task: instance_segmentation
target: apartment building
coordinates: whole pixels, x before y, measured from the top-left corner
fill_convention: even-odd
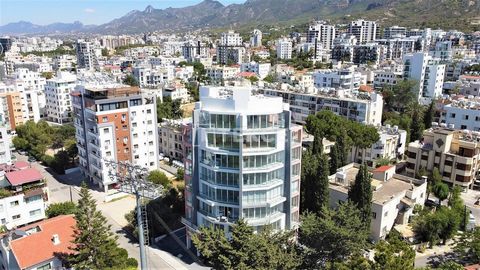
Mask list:
[[[386,86],[391,87],[395,86],[397,83],[403,79],[403,68],[402,66],[402,70],[400,70],[393,68],[377,70],[374,71],[374,78],[373,85],[374,89],[381,89]]]
[[[449,104],[446,104],[443,108],[443,112],[440,118],[440,122],[445,124],[448,126],[463,130],[468,130],[478,132],[480,131],[480,97],[471,97],[469,98],[463,98],[456,100],[452,99]]]
[[[306,36],[307,43],[320,43],[324,49],[329,50],[333,47],[333,41],[336,36],[336,31],[335,26],[329,25],[323,21],[317,21],[309,25],[307,32],[307,38]]]
[[[352,21],[349,25],[348,34],[356,37],[358,44],[361,44],[370,42],[375,41],[375,40],[377,36],[377,25],[375,21],[366,21],[362,19],[354,21]]]
[[[290,40],[286,39],[280,39],[276,41],[276,50],[277,58],[280,59],[291,59],[292,57],[292,43]]]
[[[91,42],[83,40],[77,40],[75,45],[77,60],[77,67],[81,69],[91,70],[95,70],[99,65],[98,61],[98,57],[102,54],[98,44],[94,42]]]
[[[445,71],[445,65],[440,63],[438,60],[433,58],[426,53],[420,52],[418,53],[409,54],[403,56],[404,69],[404,73],[403,75],[404,79],[410,79],[418,82],[417,89],[418,89],[417,96],[420,103],[425,104],[429,104],[431,100],[441,96],[442,94]]]
[[[34,223],[27,226],[16,229],[9,234],[4,234],[0,242],[1,264],[1,269],[18,270],[34,270],[65,269],[63,254],[70,253],[73,246],[72,242],[74,239],[74,229],[76,221],[73,215],[61,215],[56,217]]]
[[[305,124],[306,119],[309,115],[314,114],[322,110],[329,110],[336,114],[346,118],[350,120],[372,125],[381,125],[381,119],[383,107],[383,99],[381,95],[375,92],[371,93],[354,93],[347,89],[341,89],[322,88],[322,89],[298,90],[258,89],[258,91],[266,96],[282,97],[284,102],[290,104],[292,122],[301,124]]]
[[[22,103],[21,94],[18,92],[14,92],[14,89],[7,85],[0,83],[0,114],[9,131],[10,130],[14,130],[17,126],[22,124],[26,121],[24,118],[24,114],[22,110]]]
[[[252,37],[250,39],[250,45],[255,48],[256,47],[260,47],[262,46],[262,42],[263,34],[259,29],[254,29],[252,33]]]
[[[241,64],[245,55],[245,48],[243,45],[243,41],[241,36],[237,33],[232,30],[222,33],[219,44],[217,46],[217,63],[225,65],[230,64]]]
[[[261,79],[263,79],[270,73],[271,65],[270,63],[259,63],[252,61],[253,62],[246,63],[242,63],[240,69],[241,72],[253,72]]]
[[[432,171],[436,167],[442,176],[442,181],[465,188],[472,188],[474,180],[478,177],[478,173],[480,164],[480,137],[478,133],[465,131],[455,130],[451,128],[439,127],[432,127],[424,132],[422,140],[413,142],[408,145],[406,170],[409,175],[413,175],[422,168],[428,171]]]
[[[384,39],[380,39],[376,40],[377,43],[384,46],[386,48],[385,57],[386,60],[393,60],[402,59],[403,56],[407,54],[412,53],[416,51],[421,51],[421,46],[417,48],[416,43],[417,45],[417,39],[412,37],[413,38],[403,38],[395,37],[397,38]]]
[[[161,156],[163,153],[163,156],[183,162],[184,154],[183,137],[186,131],[187,126],[192,122],[192,118],[188,118],[180,120],[172,120],[168,119],[165,121],[159,124],[158,130],[159,136],[159,149]]]
[[[426,178],[421,180],[401,175],[395,173],[395,166],[382,166],[370,172],[372,176],[371,184],[373,189],[371,211],[372,209],[372,217],[370,227],[370,238],[374,241],[378,241],[384,239],[396,224],[408,224],[410,217],[412,216],[415,205],[423,206],[426,200],[427,184]],[[352,163],[338,169],[337,172],[329,177],[329,203],[331,208],[336,208],[340,202],[344,202],[348,200],[348,191],[350,187],[354,182],[355,178],[359,171],[359,165]]]
[[[375,167],[379,159],[395,160],[393,161],[402,160],[406,149],[406,144],[407,132],[398,128],[398,126],[392,126],[388,125],[376,127],[379,135],[379,140],[373,144],[370,148],[364,149],[353,147],[349,157],[350,162],[359,163],[365,162],[369,167]]]
[[[232,67],[224,66],[212,66],[205,69],[206,73],[206,75],[209,79],[215,83],[221,82],[226,80],[235,78],[236,76],[240,71],[240,67],[236,66],[230,66]]]
[[[29,70],[25,68],[20,68],[16,70],[14,75],[14,79],[8,82],[14,86],[15,91],[20,93],[22,101],[22,109],[23,113],[24,121],[31,120],[36,122],[40,120],[45,114],[46,99],[44,92],[44,88],[46,83],[46,79],[41,76],[39,72],[34,72]]]
[[[406,35],[407,30],[406,27],[396,26],[390,26],[392,27],[388,27],[384,28],[383,37],[384,39],[388,39],[398,37],[405,37]]]
[[[249,88],[200,87],[200,101],[196,103],[190,132],[184,137],[186,142],[185,167],[185,199],[186,217],[182,220],[190,233],[195,233],[196,229],[203,226],[215,226],[228,232],[231,225],[237,220],[242,218],[259,233],[265,225],[271,225],[274,230],[288,230],[297,228],[299,221],[300,183],[302,140],[302,127],[291,124],[289,106],[283,103],[282,99],[253,94]],[[187,246],[191,246],[189,234],[187,234]]]
[[[161,87],[164,85],[174,80],[175,77],[174,72],[175,66],[159,66],[153,67],[137,66],[139,67],[134,67],[132,71],[133,75],[139,83],[140,87],[155,88]]]
[[[375,43],[367,43],[353,46],[353,53],[352,62],[355,64],[372,64],[377,65],[382,61],[386,60],[386,47],[382,45]]]
[[[130,87],[123,85],[118,85],[114,87],[80,87],[76,92],[72,93],[74,120],[79,157],[80,168],[83,174],[91,181],[106,191],[116,187],[116,179],[111,178],[105,165],[105,160],[124,161],[152,170],[158,168],[158,140],[156,106],[156,99],[153,95],[142,94],[138,87]]]
[[[76,84],[76,79],[77,79],[75,75],[67,72],[58,72],[56,76],[48,80],[45,86],[46,104],[46,110],[47,120],[60,124],[71,122],[73,121],[72,112],[72,103],[70,94],[74,91]]]
[[[363,77],[361,73],[356,71],[352,68],[348,68],[346,69],[329,69],[317,70],[313,72],[313,78],[315,87],[320,88],[328,88],[343,89],[358,90],[361,84]]]
[[[184,43],[183,44],[181,48],[182,52],[182,56],[188,61],[192,62],[197,58],[204,58],[209,56],[209,49],[208,44],[205,43],[198,40],[199,41],[188,41]]]
[[[12,159],[10,146],[12,145],[12,139],[10,133],[10,131],[8,125],[3,122],[0,121],[0,164],[11,164]]]

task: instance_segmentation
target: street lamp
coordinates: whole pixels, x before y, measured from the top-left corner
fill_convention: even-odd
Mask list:
[[[146,235],[148,241],[148,227],[146,207],[142,205],[142,198],[146,198],[152,200],[158,198],[163,192],[162,186],[156,185],[146,179],[148,173],[148,169],[122,161],[113,161],[105,160],[105,165],[110,168],[109,173],[110,178],[114,181],[117,181],[120,185],[120,190],[126,193],[135,195],[136,199],[136,216],[138,227],[138,233],[140,252],[140,261],[142,270],[147,270],[147,264],[145,248],[145,242],[146,244],[145,235]],[[144,211],[141,210],[145,207]]]

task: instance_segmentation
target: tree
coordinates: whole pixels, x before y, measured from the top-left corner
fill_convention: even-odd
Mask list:
[[[415,140],[420,140],[423,136],[423,132],[425,128],[423,121],[423,108],[418,103],[414,103],[410,108],[411,112],[411,118],[412,120],[410,126],[410,142],[417,141]]]
[[[101,51],[102,56],[106,57],[109,56],[109,50],[107,48],[103,48]]]
[[[162,172],[158,170],[152,170],[154,171],[150,171],[149,175],[147,176],[147,180],[155,184],[158,184],[163,186],[164,187],[169,187],[170,185],[170,181],[168,177]]]
[[[350,201],[339,205],[336,210],[327,209],[319,215],[308,213],[302,217],[302,222],[299,229],[298,235],[300,245],[304,247],[305,259],[301,269],[323,269],[332,263],[346,260],[353,254],[358,254],[365,246],[369,233],[360,218],[360,212]]]
[[[75,214],[77,207],[75,203],[71,202],[62,202],[60,203],[53,203],[49,205],[45,212],[46,216],[49,218],[55,217],[60,215],[64,215]]]
[[[326,154],[319,154],[319,160],[316,174],[318,178],[316,188],[317,188],[317,192],[315,200],[316,204],[315,208],[316,208],[317,212],[329,207],[329,170],[329,166],[328,159]]]
[[[432,188],[432,190],[434,194],[439,200],[439,206],[441,205],[442,201],[448,198],[449,193],[449,189],[448,185],[442,182],[437,182]]]
[[[392,270],[403,270],[414,269],[415,255],[415,251],[409,244],[404,241],[400,239],[398,233],[390,233],[386,241],[383,240],[375,245],[375,254],[374,258],[373,269]]]
[[[257,76],[250,76],[246,78],[252,83],[258,82],[259,80]]]
[[[269,74],[262,80],[269,83],[271,83],[275,82],[275,79],[273,75],[271,74]]]
[[[433,121],[434,121],[435,111],[435,100],[432,100],[430,104],[424,114],[423,121],[424,119],[424,126],[427,130],[428,129],[430,128]]]
[[[179,180],[184,180],[184,169],[182,168],[178,168],[177,171],[176,178]]]
[[[41,76],[48,80],[49,79],[53,78],[53,73],[51,72],[43,72],[42,71]]]
[[[355,179],[354,184],[350,188],[348,194],[349,201],[355,204],[359,210],[361,219],[364,224],[365,228],[369,229],[371,221],[371,207],[372,197],[371,176],[366,165],[362,164],[360,167]]]
[[[74,228],[74,237],[72,251],[66,258],[69,264],[78,269],[124,269],[128,268],[133,264],[125,250],[118,247],[116,240],[117,238],[111,230],[111,226],[107,222],[106,218],[96,208],[96,202],[92,197],[84,182],[80,192],[80,198],[78,202],[78,208],[75,214],[76,224]]]
[[[464,258],[468,260],[473,263],[480,262],[480,227],[473,228],[473,230],[465,232],[458,237],[455,242],[454,251],[460,256],[458,257]]]
[[[421,241],[428,242],[432,246],[438,243],[442,240],[444,245],[447,240],[452,238],[458,230],[460,223],[460,218],[459,214],[453,209],[446,207],[440,207],[434,212],[422,211],[419,216],[415,217],[412,226],[415,233]]]
[[[129,74],[124,78],[123,83],[130,86],[139,86],[139,82],[137,80],[132,74]]]
[[[302,155],[301,188],[301,208],[306,211],[315,212],[320,211],[316,207],[315,203],[317,195],[316,185],[318,181],[317,180],[317,173],[318,161],[312,153],[311,149],[307,149]]]
[[[217,229],[213,227],[201,227],[199,234],[192,235],[192,240],[195,246],[208,265],[217,270],[228,269],[297,269],[301,262],[300,257],[293,243],[289,240],[292,236],[292,232],[279,232],[275,233],[268,227],[261,231],[254,233],[253,228],[244,221],[239,219],[231,228],[231,239],[226,238],[224,229]]]
[[[330,157],[329,162],[329,173],[331,174],[335,173],[340,166],[339,165],[338,149],[338,145],[336,144],[335,144],[331,147],[329,157]]]
[[[439,270],[463,270],[465,269],[462,265],[457,263],[453,261],[446,261],[434,269]]]

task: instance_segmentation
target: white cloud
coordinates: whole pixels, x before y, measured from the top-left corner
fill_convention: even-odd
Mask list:
[[[84,9],[84,12],[87,13],[94,13],[95,11],[95,9],[91,8],[88,8]]]

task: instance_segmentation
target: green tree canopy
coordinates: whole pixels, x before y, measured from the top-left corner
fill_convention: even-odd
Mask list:
[[[158,170],[152,170],[154,171],[150,171],[149,175],[147,176],[147,180],[155,184],[158,184],[163,186],[164,187],[169,187],[171,184],[169,178],[162,172]]]
[[[137,80],[132,74],[129,74],[124,78],[123,83],[130,86],[139,86],[139,82]]]
[[[371,217],[372,192],[371,181],[371,176],[366,165],[362,164],[360,167],[353,184],[350,188],[348,192],[348,197],[351,202],[359,209],[361,218],[364,224],[366,229],[370,229]]]
[[[63,202],[59,203],[53,203],[49,205],[45,212],[46,216],[49,218],[55,217],[61,215],[75,214],[77,207],[75,203],[71,202]]]

